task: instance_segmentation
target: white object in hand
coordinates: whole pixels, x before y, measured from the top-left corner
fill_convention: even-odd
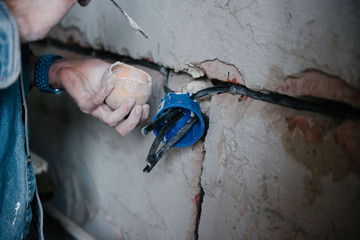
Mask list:
[[[136,105],[144,105],[148,100],[150,96],[152,88],[152,82],[151,78],[149,74],[142,70],[129,65],[125,64],[121,62],[114,62],[105,72],[102,78],[102,82],[101,83],[102,87],[109,83],[113,83],[115,86],[113,90],[105,100],[107,105],[114,110],[120,107],[126,98],[134,98],[136,101]]]

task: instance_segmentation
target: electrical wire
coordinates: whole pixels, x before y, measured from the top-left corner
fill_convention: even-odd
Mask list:
[[[165,154],[176,144],[182,139],[195,124],[199,119],[196,115],[192,117],[188,119],[188,120],[184,125],[167,143],[162,146],[160,150],[156,153],[150,154],[148,155],[149,161],[147,161],[147,165],[146,166],[143,170],[144,172],[149,173],[152,169]],[[166,128],[165,133],[165,135],[161,135],[162,137],[166,135],[168,131],[172,128],[173,124],[172,123],[169,129],[168,127],[169,123],[162,127]],[[179,113],[178,116],[181,116],[180,119],[182,116]],[[160,134],[159,132],[158,137]]]
[[[347,104],[340,102],[312,97],[307,100],[288,96],[283,94],[271,92],[265,92],[252,90],[244,86],[236,84],[222,85],[203,89],[191,95],[192,99],[197,100],[202,97],[213,94],[220,93],[227,93],[243,95],[255,99],[299,110],[305,110],[329,115],[341,118],[360,119],[360,110],[353,107]],[[185,115],[178,107],[173,109],[169,109],[148,125],[141,130],[143,135],[148,134],[152,129],[161,127],[150,149],[146,161],[146,166],[143,171],[149,173],[162,157],[192,128],[198,119],[197,117],[190,118],[184,126],[169,140],[164,144],[158,152],[156,152],[161,142],[174,125]],[[166,94],[174,91],[168,87],[168,81],[170,70],[155,63],[140,59],[135,59],[125,56],[119,56],[110,52],[98,51],[91,49],[87,49],[75,46],[69,46],[59,41],[49,40],[45,44],[53,45],[83,54],[106,59],[110,59],[130,64],[141,65],[160,72],[163,76],[163,89]],[[207,116],[202,113],[206,124],[207,130],[209,120]]]
[[[160,130],[154,141],[151,146],[146,160],[146,167],[142,170],[148,174],[151,170],[157,163],[157,162],[161,159],[156,156],[156,151],[161,142],[164,138],[165,136],[176,123],[184,116],[184,112],[180,112],[176,114],[175,114],[170,118],[163,123],[165,123],[163,127]]]
[[[249,89],[244,86],[232,84],[233,85],[217,86],[213,87],[204,89],[197,92],[192,95],[191,98],[198,99],[204,96],[209,95],[216,93],[226,93],[237,94],[247,96],[259,100],[280,105],[300,110],[306,110],[320,113],[342,118],[360,118],[360,110],[353,107],[347,104],[335,101],[327,100],[316,98],[312,98],[311,97],[312,101],[291,97],[283,94],[275,93],[266,93]]]
[[[218,93],[227,93],[238,94],[250,97],[259,100],[292,108],[300,110],[306,110],[320,113],[342,118],[360,118],[360,110],[347,104],[335,101],[321,99],[312,97],[311,99],[307,100],[291,97],[283,94],[270,92],[266,93],[249,89],[244,86],[234,84],[229,85],[218,86],[201,90],[195,93],[191,96],[193,99],[197,99],[203,96]],[[101,58],[117,60],[126,63],[144,66],[157,71],[163,75],[163,89],[165,93],[174,92],[173,90],[168,87],[168,80],[170,71],[169,69],[152,62],[141,59],[136,59],[126,56],[119,56],[113,53],[104,51],[100,51],[84,48],[77,46],[69,46],[57,40],[49,39],[45,40],[45,44],[56,46],[83,54]]]
[[[156,128],[160,127],[161,123],[162,124],[168,119],[172,118],[175,114],[179,114],[182,112],[182,108],[169,108],[171,109],[167,109],[164,113],[160,115],[154,120],[149,124],[141,129],[141,132],[143,136],[147,135],[149,132]]]
[[[184,125],[168,142],[156,153],[156,157],[157,159],[161,159],[165,154],[168,151],[185,136],[188,132],[195,124],[199,119],[195,114],[193,117],[189,118],[187,122]]]

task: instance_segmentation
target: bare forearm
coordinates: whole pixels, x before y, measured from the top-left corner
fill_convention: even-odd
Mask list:
[[[24,43],[36,40],[41,39],[48,33],[51,28],[57,24],[60,19],[64,17],[69,10],[78,0],[54,0],[50,1],[46,0],[6,0],[5,2],[10,10],[12,12],[18,27],[19,34],[21,43]]]

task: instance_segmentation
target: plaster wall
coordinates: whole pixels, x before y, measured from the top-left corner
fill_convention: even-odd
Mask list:
[[[96,238],[101,239],[342,239],[357,239],[360,235],[358,217],[360,210],[359,152],[360,146],[360,125],[358,120],[345,120],[287,108],[227,94],[215,96],[201,104],[211,118],[207,137],[190,148],[173,150],[147,175],[140,172],[153,137],[141,137],[139,127],[127,137],[121,137],[98,120],[82,115],[67,96],[43,96],[36,91],[30,97],[30,117],[32,132],[32,148],[39,154],[51,161],[52,171],[58,187],[52,203]],[[148,34],[149,40],[132,30],[125,19],[109,1],[93,1],[86,9],[76,6],[49,35],[68,44],[75,44],[151,60],[182,73],[171,73],[170,86],[179,90],[198,80],[191,78],[202,76],[224,80],[234,80],[251,88],[267,89],[297,96],[314,96],[342,101],[355,106],[360,105],[360,43],[360,7],[358,1],[264,1],[122,1],[117,1],[142,28]],[[163,95],[160,75],[146,68],[154,78],[154,88],[150,103],[153,115],[158,101]],[[39,46],[38,53],[59,51],[62,55],[78,57],[75,53]],[[197,234],[196,223],[200,205],[202,209]]]
[[[352,0],[338,1],[334,0],[322,1],[307,0],[303,1],[267,0],[249,0],[235,1],[229,0],[171,1],[132,1],[118,0],[119,4],[143,29],[150,38],[145,38],[139,33],[131,29],[126,19],[113,5],[110,1],[92,1],[88,7],[84,8],[77,6],[73,8],[51,35],[64,41],[77,42],[81,44],[122,54],[128,54],[135,58],[147,57],[156,62],[177,70],[189,69],[191,64],[197,65],[203,61],[217,59],[234,65],[242,74],[248,87],[264,87],[270,68],[275,66],[281,69],[285,76],[293,74],[309,68],[315,68],[340,77],[352,85],[360,87],[359,77],[360,69],[353,67],[360,64],[359,56],[360,48],[358,41],[360,35],[359,2]]]

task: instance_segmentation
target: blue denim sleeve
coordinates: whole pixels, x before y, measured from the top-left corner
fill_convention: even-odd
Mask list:
[[[14,18],[4,2],[0,0],[0,89],[6,88],[15,82],[19,76],[21,64],[20,47],[18,31],[16,23]]]

